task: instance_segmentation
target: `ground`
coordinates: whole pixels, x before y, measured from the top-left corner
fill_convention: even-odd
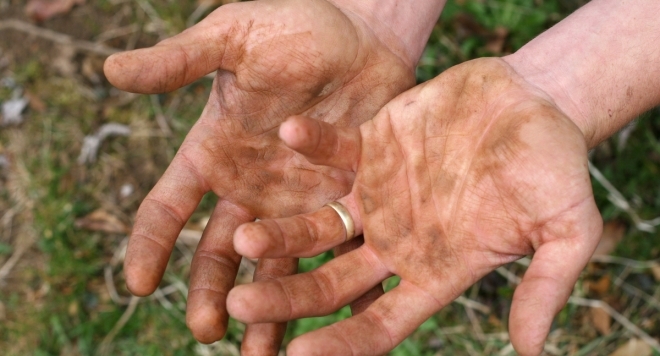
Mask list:
[[[211,82],[207,78],[170,94],[147,96],[130,95],[112,88],[102,75],[103,50],[85,51],[53,41],[52,35],[63,35],[121,50],[151,45],[184,29],[205,13],[195,1],[106,0],[92,1],[71,0],[78,5],[36,25],[39,33],[30,32],[34,21],[25,14],[26,0],[0,0],[0,104],[20,97],[30,100],[21,123],[0,126],[0,349],[4,355],[172,354],[237,355],[244,326],[232,320],[226,340],[207,347],[196,343],[185,326],[184,315],[188,267],[197,238],[216,198],[207,196],[186,228],[186,237],[178,245],[160,289],[154,297],[132,300],[124,285],[121,265],[126,236],[140,201],[159,178],[204,106]],[[635,348],[646,343],[633,340],[660,336],[659,266],[654,260],[660,258],[660,234],[640,221],[660,215],[660,110],[655,109],[591,152],[594,191],[606,224],[601,257],[587,267],[575,289],[573,300],[557,317],[545,351],[549,354],[606,355],[623,346]],[[431,38],[417,72],[419,81],[427,80],[452,65],[476,57],[510,53],[584,3],[576,0],[450,0]],[[433,317],[391,354],[396,355],[470,355],[511,354],[507,332],[507,317],[516,280],[525,272],[525,260],[499,269],[468,290],[462,298]],[[105,123],[127,124],[131,135],[111,137],[103,142],[93,162],[77,162],[86,135],[93,135]],[[297,321],[290,325],[287,339],[350,315],[345,309],[334,315]],[[330,257],[326,255],[301,261],[302,270],[311,269]],[[253,263],[245,260],[238,283],[247,282]],[[29,26],[18,30],[1,26],[11,19]],[[643,346],[634,353],[645,353]]]

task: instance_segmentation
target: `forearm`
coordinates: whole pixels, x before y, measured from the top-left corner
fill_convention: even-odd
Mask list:
[[[432,30],[447,0],[328,0],[341,9],[354,13],[367,23],[381,40],[394,52],[403,58],[412,67],[416,66]]]
[[[562,111],[572,118],[585,135],[589,147],[593,147],[640,114],[660,103],[660,52],[658,45],[660,41],[660,2],[656,0],[594,0],[526,45],[514,54],[503,58],[523,77],[551,96]]]

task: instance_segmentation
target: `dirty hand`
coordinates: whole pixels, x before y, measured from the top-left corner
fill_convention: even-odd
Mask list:
[[[190,131],[170,166],[139,208],[126,254],[125,269],[128,287],[134,294],[142,296],[152,293],[158,286],[179,233],[205,193],[211,190],[220,198],[195,254],[191,269],[187,322],[196,338],[203,342],[213,342],[224,336],[228,317],[225,306],[226,295],[233,286],[241,257],[233,250],[232,235],[236,227],[253,219],[286,216],[316,210],[324,204],[348,193],[355,175],[348,170],[312,165],[300,155],[286,148],[277,137],[277,129],[283,120],[294,114],[303,114],[341,127],[356,126],[372,117],[381,107],[399,93],[414,85],[413,60],[405,60],[390,47],[397,45],[383,42],[358,15],[338,8],[323,0],[285,0],[238,3],[222,6],[197,25],[153,47],[111,56],[104,66],[109,81],[121,89],[145,94],[170,91],[188,84],[210,72],[218,70],[210,97],[201,117]],[[261,260],[255,279],[296,273],[297,259]],[[262,337],[251,338],[250,330],[244,341],[277,352],[284,329],[282,325],[263,326]]]
[[[286,144],[315,163],[357,173],[351,193],[339,199],[355,220],[356,234],[364,234],[364,246],[332,260],[313,272],[235,287],[228,296],[227,305],[231,316],[248,323],[277,322],[332,313],[393,274],[402,277],[399,285],[382,296],[359,315],[296,338],[288,347],[288,355],[366,355],[387,353],[425,321],[493,269],[527,255],[533,255],[532,262],[514,295],[509,323],[512,343],[520,355],[540,354],[555,314],[564,306],[579,275],[598,243],[603,223],[593,198],[587,164],[587,144],[580,128],[557,108],[548,94],[529,84],[502,59],[478,59],[453,67],[435,79],[411,89],[387,104],[373,119],[357,128],[339,128],[307,117],[293,116],[280,127],[279,135]],[[313,213],[245,224],[236,231],[233,242],[238,253],[255,258],[274,258],[316,255],[345,241],[345,229],[340,217],[326,206]]]

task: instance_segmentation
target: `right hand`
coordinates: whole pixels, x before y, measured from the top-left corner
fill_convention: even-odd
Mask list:
[[[401,284],[378,299],[361,314],[304,335],[292,341],[287,350],[289,355],[370,355],[387,353],[425,321],[488,273],[502,265],[533,253],[532,262],[514,294],[509,324],[511,342],[521,356],[540,354],[554,317],[567,300],[580,273],[600,240],[602,221],[594,201],[587,165],[587,146],[583,130],[557,108],[551,97],[525,80],[502,59],[489,58],[470,61],[451,68],[438,77],[404,93],[386,105],[374,119],[356,128],[339,128],[305,117],[294,117],[281,126],[279,133],[288,146],[307,156],[310,161],[357,172],[352,192],[340,199],[355,221],[357,233],[364,232],[364,245],[308,273],[240,286],[231,291],[227,301],[231,315],[247,323],[273,322],[329,314],[392,275],[401,276]],[[235,248],[239,253],[254,258],[312,256],[345,241],[343,221],[328,206],[313,213],[243,225],[235,232]]]
[[[241,256],[233,250],[232,235],[236,227],[253,219],[288,216],[315,210],[350,191],[355,174],[345,170],[315,166],[285,147],[277,137],[277,128],[288,115],[303,114],[339,126],[356,126],[372,117],[388,100],[415,84],[413,66],[394,53],[401,53],[394,43],[386,43],[356,14],[342,11],[325,0],[281,0],[245,2],[222,6],[194,27],[153,47],[114,55],[106,61],[105,72],[111,83],[123,90],[142,93],[156,93],[170,91],[188,84],[210,72],[218,70],[205,111],[187,136],[170,166],[139,208],[125,259],[125,270],[128,287],[134,294],[142,296],[152,293],[158,286],[179,233],[206,192],[213,191],[220,198],[192,261],[187,313],[187,323],[198,341],[210,343],[223,337],[227,326],[226,295],[233,286]],[[244,338],[243,353],[277,354],[285,325],[249,327]],[[297,260],[287,259],[261,261],[254,278],[259,281],[296,272]]]

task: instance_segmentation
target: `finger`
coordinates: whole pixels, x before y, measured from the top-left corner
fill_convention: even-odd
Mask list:
[[[276,219],[268,219],[242,225],[236,231],[234,235],[234,248],[239,254],[251,258],[308,257],[315,256],[347,241],[346,229],[342,220],[334,209],[326,206],[312,213],[297,215],[292,217]],[[355,227],[355,234],[361,234],[362,228],[357,206],[351,193],[338,201],[348,209],[353,219]]]
[[[287,348],[287,355],[374,355],[385,354],[401,342],[420,325],[441,307],[437,300],[425,291],[403,280],[399,286],[386,293],[361,314],[301,336],[293,340]]]
[[[389,272],[373,253],[366,249],[360,248],[333,260],[313,271],[293,276],[238,286],[230,291],[227,301],[227,307],[231,316],[246,323],[281,322],[304,317],[326,315],[336,311],[361,295],[378,283],[389,276]]]
[[[138,296],[145,296],[151,294],[157,287],[163,275],[175,242],[182,228],[196,208],[204,194],[209,190],[205,182],[196,174],[196,170],[181,155],[177,155],[162,177],[143,201],[139,207],[127,249],[124,265],[127,286],[132,293]]]
[[[248,356],[253,355],[257,356],[266,355],[278,355],[286,330],[287,322],[282,323],[274,323],[252,324],[247,325],[241,346],[241,355]],[[263,259],[259,260],[254,277],[254,281],[264,281],[295,274],[298,268],[298,259],[284,258],[282,259]]]
[[[153,47],[120,53],[109,56],[104,65],[104,72],[109,81],[119,89],[140,93],[160,93],[174,90],[190,83],[207,74],[219,69],[233,70],[236,55],[240,52],[240,48],[230,42],[235,36],[237,41],[244,40],[246,29],[250,26],[252,15],[246,10],[245,5],[223,6],[198,24],[173,37],[165,40]]]
[[[539,355],[543,350],[545,341],[551,327],[554,316],[561,310],[566,303],[581,272],[586,265],[598,242],[602,227],[602,222],[594,204],[593,209],[596,214],[590,219],[585,219],[592,221],[591,228],[587,230],[590,236],[571,239],[558,239],[542,245],[537,249],[520,285],[515,289],[509,321],[510,336],[513,346],[520,355]]]
[[[384,294],[382,283],[379,283],[371,289],[350,304],[352,315],[357,315],[365,310],[377,299]],[[354,250],[363,245],[364,241],[363,236],[357,236],[357,237],[342,244],[334,248],[333,251],[335,258]]]
[[[192,261],[186,315],[186,323],[196,339],[203,343],[210,343],[220,340],[226,332],[228,320],[228,314],[226,310],[226,298],[229,291],[234,285],[241,258],[233,249],[232,234],[237,226],[254,218],[241,208],[229,202],[222,200],[217,204],[205,229]]]
[[[288,119],[280,126],[279,136],[288,147],[304,155],[313,164],[329,166],[355,172],[359,161],[361,140],[359,128],[351,127],[339,128],[327,123],[302,116],[295,116]]]

